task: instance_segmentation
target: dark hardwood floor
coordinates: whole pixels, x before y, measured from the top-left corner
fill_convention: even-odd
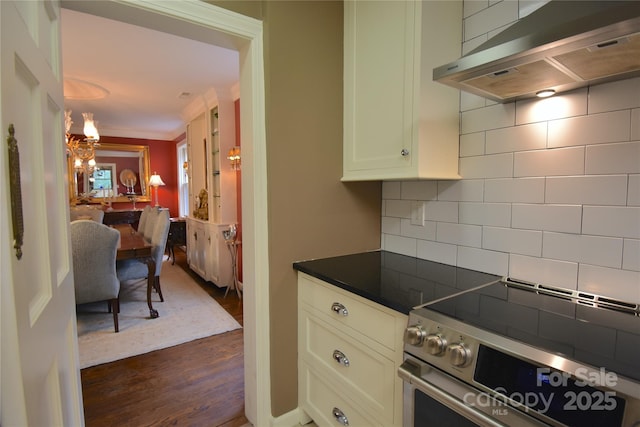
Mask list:
[[[141,355],[81,370],[86,426],[209,426],[239,427],[248,423],[244,410],[243,329],[233,331]],[[176,247],[176,263],[192,275],[198,283],[230,313],[242,325],[242,301],[231,290],[224,299],[224,290],[205,282],[188,268],[185,253]]]

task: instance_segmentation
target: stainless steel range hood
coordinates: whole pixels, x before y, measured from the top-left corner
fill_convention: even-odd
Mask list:
[[[622,79],[640,75],[640,1],[570,1],[552,0],[456,61],[433,69],[433,79],[441,83],[500,102],[506,102],[534,96],[539,90],[550,89],[561,92],[593,84]]]

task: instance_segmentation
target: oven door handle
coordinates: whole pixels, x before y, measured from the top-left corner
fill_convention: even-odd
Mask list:
[[[398,374],[403,380],[422,392],[470,420],[483,426],[492,427],[507,427],[507,426],[465,404],[453,396],[437,387],[423,380],[423,379],[411,372],[417,369],[432,369],[427,366],[419,367],[413,363],[405,361],[398,369]]]

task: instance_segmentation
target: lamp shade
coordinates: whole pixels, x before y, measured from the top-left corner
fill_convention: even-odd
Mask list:
[[[86,137],[89,139],[97,141],[100,139],[96,124],[93,119],[93,113],[82,113],[84,120],[84,126],[83,131]]]
[[[154,173],[151,177],[150,176],[149,185],[153,187],[164,186],[165,184],[162,180],[160,176],[156,173],[154,171]]]

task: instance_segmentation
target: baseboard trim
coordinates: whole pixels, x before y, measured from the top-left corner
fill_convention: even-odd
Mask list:
[[[272,417],[271,423],[271,427],[299,427],[308,424],[313,421],[303,410],[299,408],[295,408],[295,409],[282,415],[278,417]]]

